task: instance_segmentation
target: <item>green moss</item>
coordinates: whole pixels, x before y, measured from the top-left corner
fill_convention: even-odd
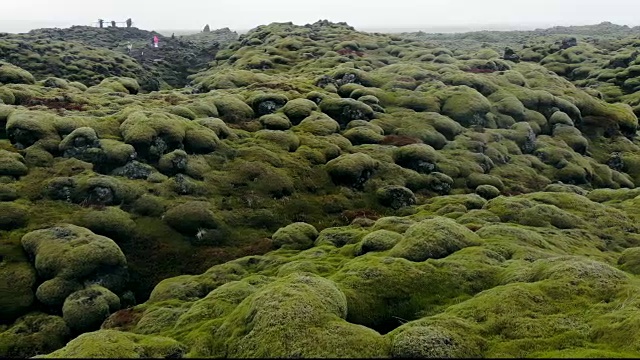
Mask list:
[[[631,248],[627,249],[623,252],[618,260],[618,264],[621,269],[635,275],[640,275],[640,248],[634,247],[636,248]]]
[[[0,265],[3,269],[0,273],[0,315],[3,319],[12,320],[17,318],[25,313],[29,310],[35,299],[33,288],[36,281],[36,274],[33,268],[29,264],[18,262],[12,262],[2,261]]]
[[[366,154],[360,153],[343,155],[327,163],[327,170],[335,184],[341,184],[357,188],[361,188],[370,177],[378,166],[378,162]]]
[[[352,128],[346,131],[343,135],[346,138],[354,145],[369,144],[376,144],[381,142],[385,137],[377,131],[370,128],[361,126]]]
[[[14,203],[0,203],[0,230],[11,230],[23,227],[26,225],[29,219],[29,212],[28,208],[18,204]]]
[[[413,192],[409,189],[402,186],[393,185],[389,185],[381,188],[376,191],[376,196],[381,205],[389,207],[395,210],[408,206],[416,204],[417,200]]]
[[[366,234],[365,230],[357,228],[353,226],[347,227],[340,227],[324,229],[319,234],[315,242],[315,246],[329,245],[337,247],[342,247],[346,245],[358,243]]]
[[[374,331],[361,326],[350,324],[343,320],[346,316],[347,306],[345,295],[329,280],[307,274],[292,274],[265,287],[261,290],[245,299],[227,318],[216,333],[214,347],[221,356],[236,357],[256,356],[263,357],[288,357],[292,356],[315,357],[377,357],[387,353],[389,346],[388,341]]]
[[[442,109],[442,113],[452,118],[464,126],[477,125],[485,126],[486,122],[486,114],[491,110],[491,103],[477,91],[466,86],[459,86],[445,99]]]
[[[164,216],[164,220],[169,226],[186,235],[192,236],[196,236],[200,230],[215,230],[221,226],[220,220],[217,219],[212,209],[212,205],[207,202],[197,201],[191,201],[174,207],[168,210]]]
[[[394,247],[403,237],[396,232],[382,229],[374,231],[366,235],[358,245],[356,248],[356,255],[360,256],[370,252],[380,252],[388,250]],[[379,221],[375,223],[380,227]]]
[[[169,109],[170,114],[171,113],[190,120],[195,120],[197,117],[196,113],[187,107],[183,106],[174,106]]]
[[[412,144],[406,146],[400,147],[395,150],[393,155],[395,163],[401,166],[421,173],[428,174],[437,171],[437,163],[440,157],[433,147],[425,144]]]
[[[74,284],[80,284],[86,281],[101,282],[104,287],[117,291],[121,289],[124,284],[126,275],[126,258],[118,246],[113,240],[95,234],[84,228],[73,225],[64,224],[58,226],[31,232],[22,237],[22,244],[26,252],[34,259],[35,265],[39,278],[45,281],[39,286],[36,295],[39,301],[52,306],[61,305],[65,298],[78,288]],[[103,273],[105,267],[111,270]],[[63,282],[70,283],[61,287]]]
[[[320,104],[320,110],[328,115],[339,123],[344,128],[351,120],[369,120],[373,118],[374,113],[370,106],[366,105],[366,104],[353,99],[342,99],[326,98]]]
[[[418,262],[433,258],[437,259],[445,257],[463,248],[480,244],[479,237],[465,227],[450,219],[438,217],[430,220],[425,220],[409,227],[405,233],[404,239],[399,242],[389,253],[391,256],[404,258],[409,260]]]
[[[304,250],[312,247],[314,242],[318,236],[318,231],[312,225],[304,223],[294,223],[281,228],[272,235],[272,237],[274,244],[277,248],[281,248],[299,250]]]
[[[248,121],[254,118],[254,110],[237,96],[218,96],[213,98],[213,101],[218,110],[220,116],[224,121],[232,124],[236,124]]]
[[[306,132],[310,133],[317,136],[324,136],[336,133],[340,130],[340,124],[327,115],[320,113],[313,113],[312,115],[302,120],[300,124],[293,128],[294,130]]]
[[[260,117],[259,121],[265,129],[272,130],[286,130],[292,127],[292,122],[285,116],[281,114],[268,114]]]
[[[37,312],[34,312],[19,319],[10,327],[0,332],[0,353],[7,357],[24,358],[35,356],[35,355],[49,353],[64,346],[69,338],[70,332],[63,319],[60,317]]]
[[[73,223],[86,228],[99,235],[106,236],[119,242],[129,240],[133,235],[135,224],[127,212],[124,211],[117,207],[108,207],[102,210],[96,210],[88,212],[78,217]]]
[[[475,190],[477,194],[488,200],[490,200],[499,196],[500,196],[500,189],[492,185],[478,185]]]
[[[469,357],[473,358],[482,356],[482,348],[476,339],[474,339],[466,332],[454,332],[442,327],[434,326],[413,326],[407,328],[394,336],[392,347],[392,356],[403,358],[454,358]]]
[[[294,134],[288,132],[276,130],[259,130],[255,135],[256,138],[273,144],[278,148],[280,148],[286,151],[293,152],[297,150],[300,145],[300,139]]]
[[[70,342],[63,348],[40,358],[57,358],[61,357],[68,358],[125,358],[148,357],[152,358],[159,357],[181,357],[186,351],[186,347],[178,342],[170,338],[155,336],[148,336],[128,333],[112,330],[102,330],[94,332],[85,333]]]
[[[85,332],[98,329],[104,320],[108,317],[110,313],[117,311],[120,307],[120,300],[117,295],[105,288],[100,286],[92,286],[87,288],[73,293],[66,298],[62,308],[63,318],[70,329],[75,332]]]
[[[35,84],[35,79],[32,74],[25,70],[19,67],[13,65],[6,62],[0,62],[0,84]]]

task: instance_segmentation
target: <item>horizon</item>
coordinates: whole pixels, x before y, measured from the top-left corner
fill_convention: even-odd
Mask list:
[[[328,20],[335,23],[344,22],[354,27],[357,31],[389,33],[416,32],[421,31],[429,33],[459,33],[489,31],[531,31],[556,27],[583,26],[591,26],[606,23],[611,23],[615,25],[633,27],[640,26],[640,22],[633,24],[623,24],[605,20],[597,23],[534,23],[522,24],[498,23],[472,24],[430,25],[404,25],[392,26],[388,25],[360,26],[354,26],[348,22],[337,20]],[[5,30],[1,26],[7,22],[0,23],[0,33],[20,34],[39,29],[50,28],[68,28],[74,26],[97,26],[92,23],[81,24],[46,22],[20,21],[15,20],[12,22],[21,24],[20,30]],[[154,31],[161,33],[173,32],[185,34],[200,33],[206,24],[204,24],[199,28],[147,28],[140,26],[136,26],[134,21],[134,27],[145,30]],[[232,31],[242,34],[262,25],[268,25],[268,22],[263,24],[258,24],[250,28],[237,28],[227,27]],[[225,28],[228,26],[215,27],[209,24],[212,31]],[[306,25],[303,23],[298,23],[292,22],[296,25]]]
[[[267,3],[255,0],[246,0],[241,4],[228,0],[219,0],[214,3],[201,0],[182,0],[179,6],[164,0],[112,0],[97,7],[80,0],[59,0],[53,4],[50,0],[26,0],[4,4],[0,15],[0,32],[20,33],[39,28],[64,28],[74,25],[93,25],[99,18],[121,22],[131,17],[135,26],[142,29],[199,31],[208,23],[212,29],[226,28],[243,31],[274,22],[312,23],[322,18],[335,22],[345,22],[359,30],[374,29],[410,29],[444,31],[476,31],[496,29],[507,30],[532,29],[554,26],[597,24],[607,21],[630,26],[640,25],[640,21],[635,15],[640,9],[640,2],[633,0],[609,0],[605,3],[599,0],[538,0],[534,2],[518,2],[517,6],[505,0],[487,0],[481,3],[471,0],[394,0],[393,6],[361,0],[346,2],[339,0],[327,0],[312,9],[292,0],[274,0]]]

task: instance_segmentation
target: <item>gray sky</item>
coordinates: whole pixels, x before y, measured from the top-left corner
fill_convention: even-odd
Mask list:
[[[344,21],[359,29],[421,28],[428,29],[465,26],[470,29],[501,28],[510,27],[518,29],[557,25],[576,25],[593,24],[606,21],[633,26],[640,25],[640,0],[396,0],[322,0],[318,1],[282,0],[105,0],[101,1],[81,0],[0,0],[2,4],[0,15],[0,31],[11,32],[23,32],[38,27],[67,27],[73,25],[89,25],[99,19],[123,21],[131,17],[137,27],[150,30],[183,29],[201,29],[207,22],[213,29],[227,27],[236,30],[249,29],[262,24],[289,21],[299,24],[314,22],[319,19],[328,19],[335,22]]]

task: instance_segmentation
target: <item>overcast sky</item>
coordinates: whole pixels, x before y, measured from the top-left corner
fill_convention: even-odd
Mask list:
[[[82,0],[0,0],[2,4],[0,15],[0,31],[11,32],[24,32],[36,27],[67,27],[73,25],[89,25],[99,19],[123,21],[130,17],[137,27],[150,30],[183,29],[201,29],[207,22],[213,29],[227,27],[236,30],[250,29],[262,24],[290,21],[301,25],[321,19],[328,19],[335,22],[344,21],[359,29],[420,28],[426,29],[467,26],[475,29],[504,27],[527,28],[555,25],[576,25],[593,24],[606,21],[633,26],[640,25],[640,0],[386,0],[322,0],[316,1],[282,0],[107,0],[100,1]]]

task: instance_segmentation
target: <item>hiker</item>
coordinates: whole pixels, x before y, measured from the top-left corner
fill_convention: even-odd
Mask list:
[[[159,38],[156,36],[155,35],[153,39],[154,47],[157,48],[158,48]]]
[[[98,21],[100,29],[101,28],[103,28],[104,21],[103,19],[99,19]]]
[[[127,45],[128,53],[131,54],[132,49],[132,45],[133,46],[131,42],[130,41]]]
[[[111,21],[111,24],[114,29],[116,26],[116,21]]]

